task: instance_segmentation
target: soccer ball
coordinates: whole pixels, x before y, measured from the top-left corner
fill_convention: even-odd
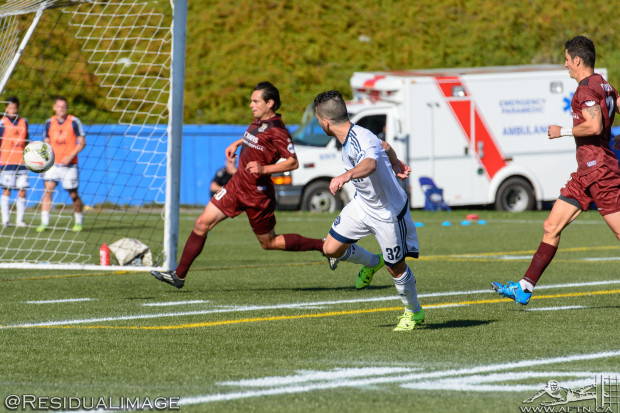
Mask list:
[[[43,141],[33,141],[24,148],[23,157],[24,165],[30,170],[37,173],[43,173],[50,169],[54,164],[55,156],[51,146]]]

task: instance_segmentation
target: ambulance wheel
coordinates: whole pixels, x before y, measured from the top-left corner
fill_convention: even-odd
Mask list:
[[[343,203],[339,195],[333,196],[329,189],[329,182],[325,181],[318,181],[311,184],[305,189],[302,204],[302,209],[314,212],[333,212],[343,208]]]
[[[533,210],[535,205],[535,199],[533,189],[529,183],[525,179],[514,177],[512,177],[503,182],[500,186],[496,194],[495,209],[500,211],[519,212],[529,210]]]

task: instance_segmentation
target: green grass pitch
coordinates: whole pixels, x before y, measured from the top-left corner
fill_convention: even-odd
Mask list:
[[[564,232],[560,248],[527,307],[502,299],[490,289],[489,282],[520,279],[542,237],[542,224],[548,211],[514,214],[475,210],[488,224],[459,225],[469,211],[433,213],[413,211],[414,220],[425,224],[418,229],[422,258],[408,261],[416,277],[420,300],[426,312],[426,323],[409,334],[391,331],[403,309],[387,270],[380,270],[369,288],[359,291],[352,288],[359,266],[342,262],[335,272],[330,271],[324,258],[317,252],[292,253],[261,250],[244,216],[223,222],[210,233],[203,254],[196,260],[183,289],[177,290],[142,272],[89,272],[25,270],[0,270],[1,305],[0,334],[0,411],[8,410],[4,403],[8,395],[124,398],[180,397],[180,412],[517,412],[553,399],[544,395],[529,404],[521,403],[553,380],[571,390],[610,376],[620,379],[620,245],[597,212],[584,214]],[[278,211],[277,233],[294,232],[318,238],[326,235],[336,215]],[[196,211],[181,215],[180,249],[191,230]],[[598,399],[566,404],[564,408],[587,405],[593,412]],[[359,244],[378,253],[377,242],[369,236]],[[619,400],[606,411],[618,412]]]

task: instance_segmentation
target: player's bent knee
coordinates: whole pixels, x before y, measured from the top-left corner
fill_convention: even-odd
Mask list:
[[[339,247],[337,246],[329,246],[326,244],[323,245],[323,254],[329,257],[334,258],[340,258],[344,253],[348,247],[349,246],[337,248]]]
[[[401,276],[407,269],[407,265],[404,259],[401,261],[393,265],[386,265],[386,267],[388,271],[393,278],[397,278]]]
[[[204,215],[200,215],[195,221],[194,230],[198,235],[204,235],[206,234],[215,226],[216,222],[211,221],[207,219]]]
[[[323,252],[326,256],[334,258],[339,258],[334,256],[335,254],[335,252],[333,248],[328,248],[324,243],[322,252]]]
[[[558,224],[547,219],[547,220],[544,221],[543,226],[543,230],[544,234],[549,235],[556,236],[560,234],[562,229]]]
[[[324,255],[333,258],[339,258],[346,252],[350,245],[351,244],[343,244],[334,240],[334,239],[330,237],[324,242],[322,251]]]

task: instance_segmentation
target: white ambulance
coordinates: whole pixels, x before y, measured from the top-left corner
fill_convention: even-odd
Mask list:
[[[572,137],[549,140],[547,136],[548,125],[572,126],[570,100],[577,86],[564,67],[556,65],[517,66],[354,73],[350,81],[354,97],[347,105],[351,121],[372,131],[392,145],[400,159],[411,165],[412,173],[405,185],[412,209],[424,207],[425,197],[419,182],[419,177],[430,177],[443,192],[444,201],[451,206],[494,205],[496,209],[514,212],[540,208],[542,202],[555,200],[571,172],[576,171],[575,143]],[[286,176],[274,177],[279,207],[321,211],[333,211],[340,208],[354,196],[354,188],[349,183],[335,197],[328,190],[330,180],[343,172],[339,142],[325,135],[318,123],[311,105],[307,110],[299,128],[293,135],[300,167]],[[599,73],[606,77],[606,69],[598,69]]]

